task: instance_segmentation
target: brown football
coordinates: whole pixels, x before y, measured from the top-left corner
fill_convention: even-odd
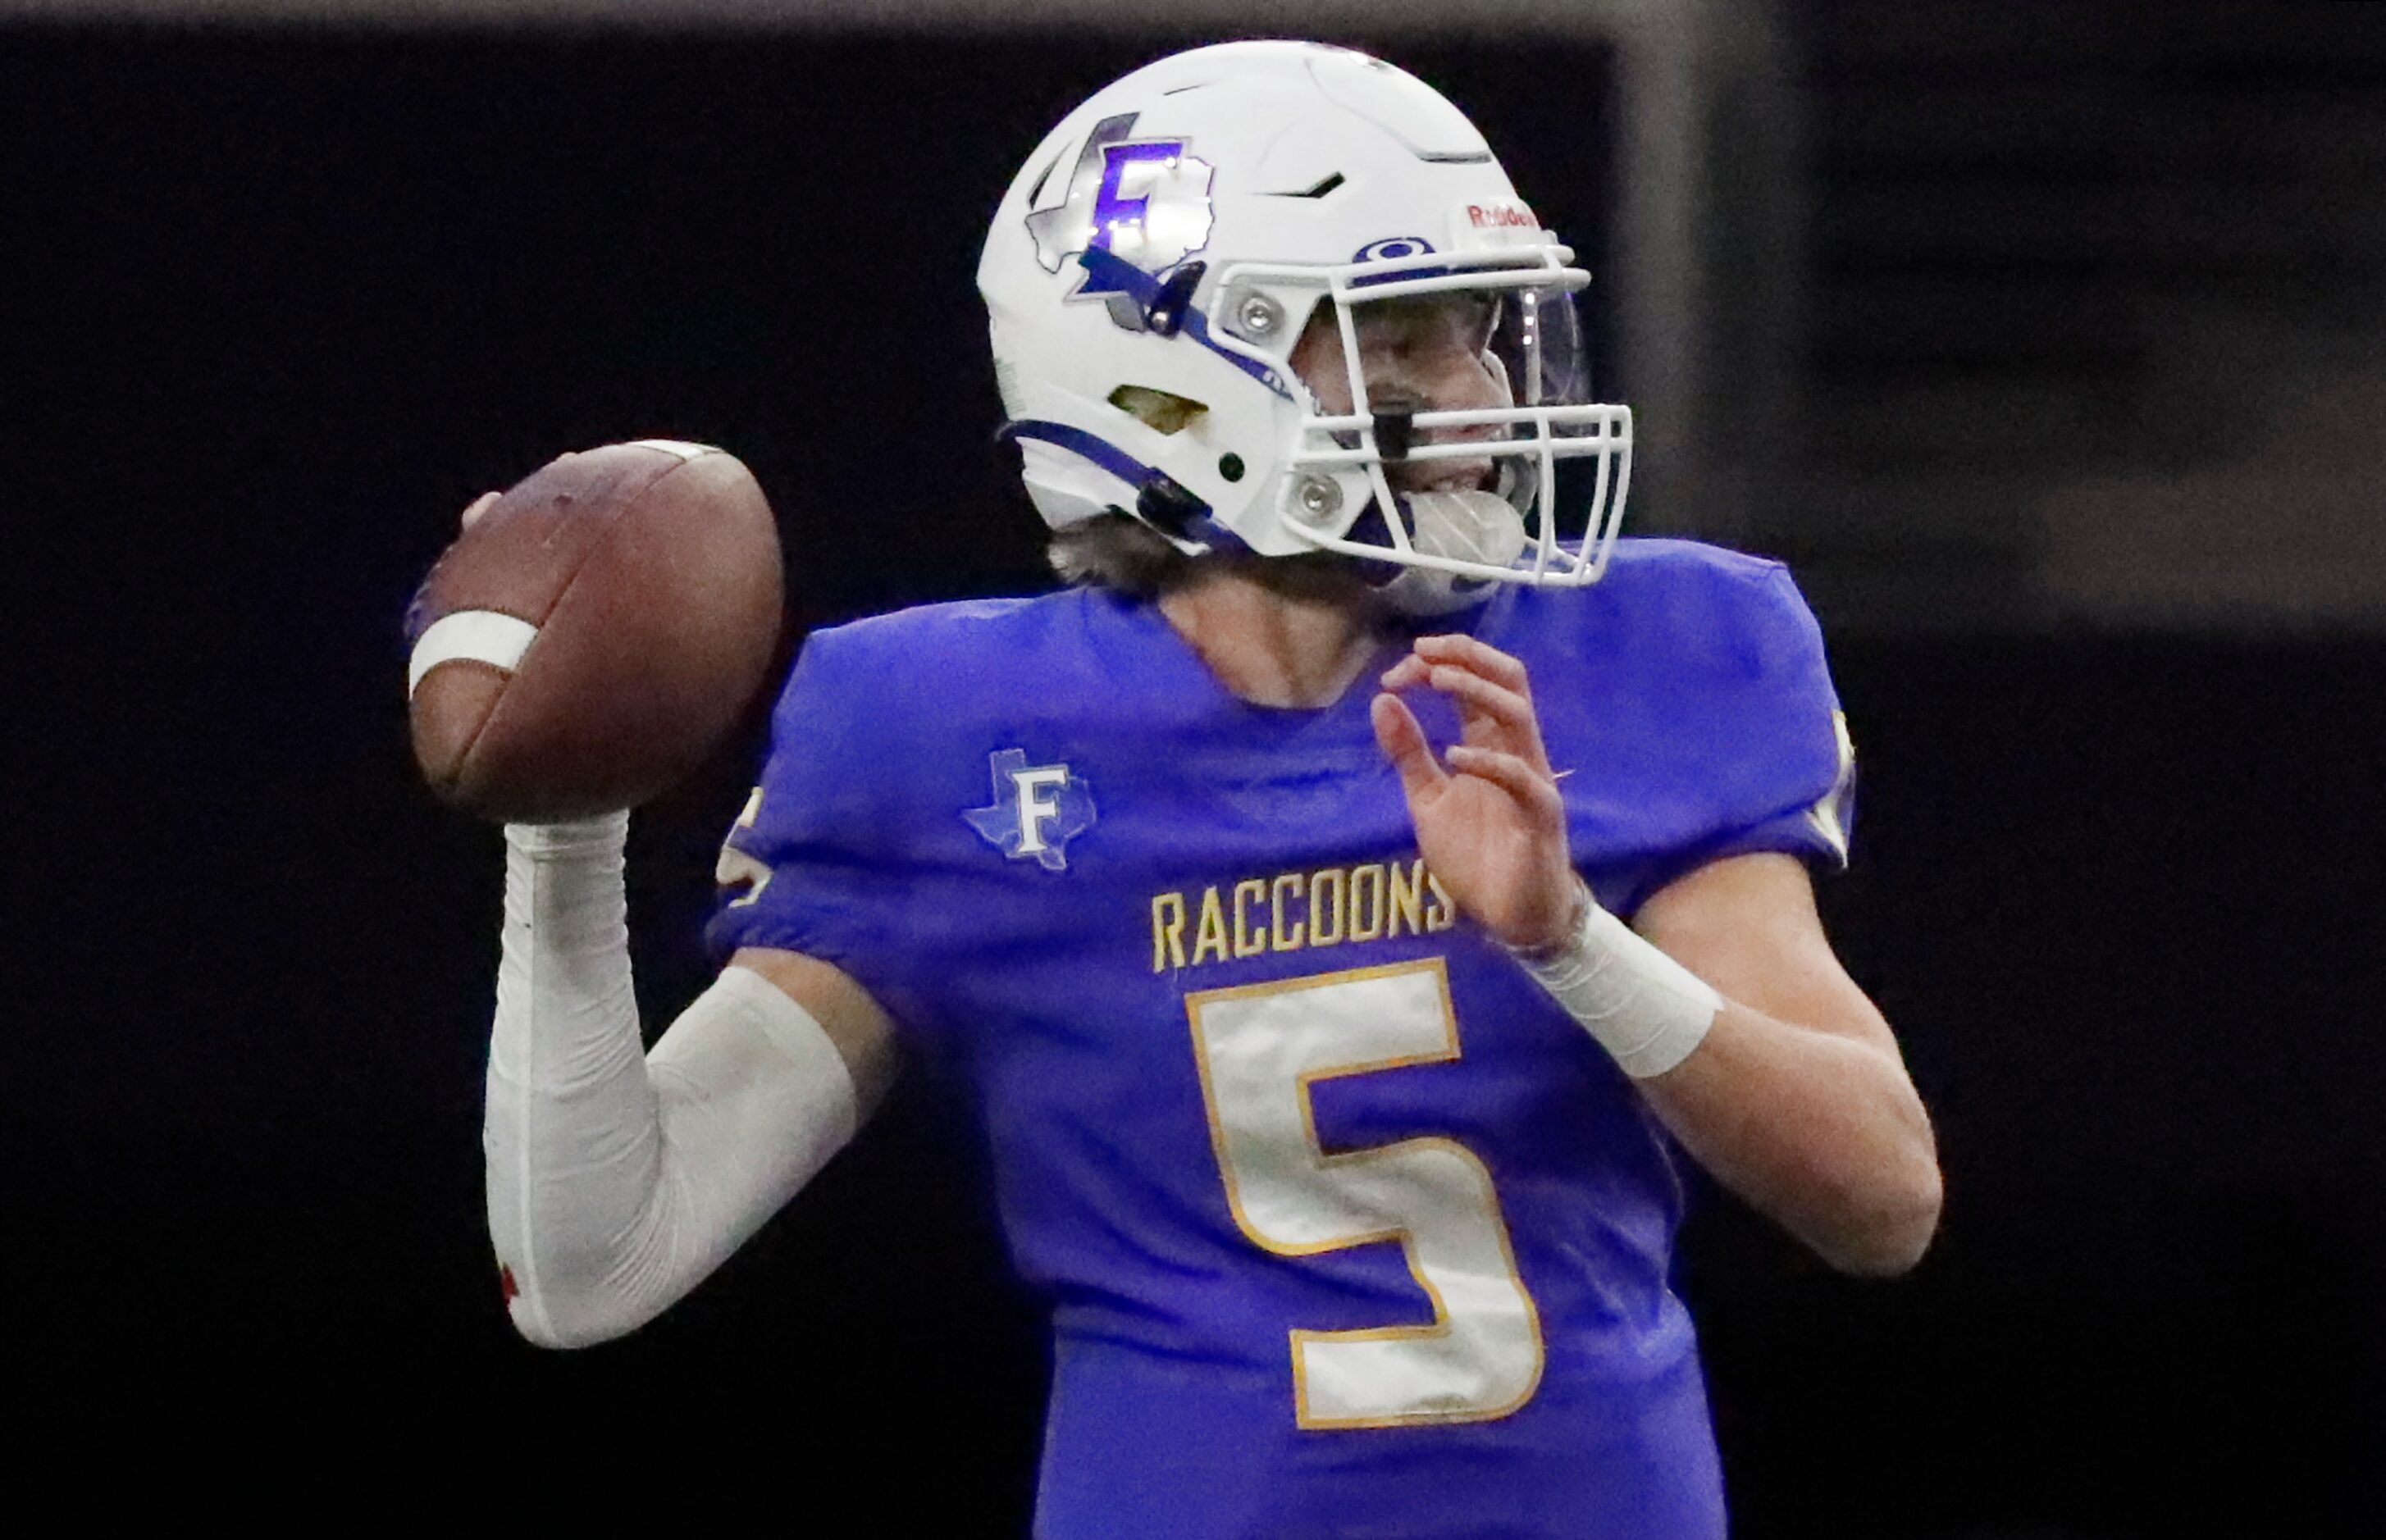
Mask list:
[[[709,446],[655,439],[563,455],[504,494],[448,548],[428,574],[408,614],[410,729],[418,764],[441,799],[485,819],[548,822],[638,806],[686,776],[731,729],[761,683],[774,653],[783,610],[783,569],[772,513],[751,473],[734,456]]]

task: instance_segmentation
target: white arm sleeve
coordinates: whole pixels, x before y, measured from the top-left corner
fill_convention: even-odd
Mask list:
[[[628,954],[622,870],[627,814],[581,823],[509,827],[504,927],[483,1128],[489,1222],[517,1330],[543,1346],[576,1346],[625,1333],[653,1318],[717,1267],[852,1137],[856,1121],[853,1083],[835,1045],[805,1008],[758,973],[732,967],[672,1025],[650,1054],[643,1054]]]

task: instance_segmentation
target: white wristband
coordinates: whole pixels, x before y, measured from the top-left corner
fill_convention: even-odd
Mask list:
[[[1628,1077],[1644,1080],[1676,1067],[1703,1039],[1724,1003],[1716,991],[1597,904],[1585,888],[1581,894],[1583,918],[1572,939],[1553,951],[1535,954],[1511,950],[1526,971],[1611,1055]]]

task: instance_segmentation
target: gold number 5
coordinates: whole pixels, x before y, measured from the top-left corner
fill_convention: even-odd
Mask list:
[[[1212,1142],[1230,1208],[1244,1234],[1276,1256],[1301,1257],[1395,1239],[1435,1312],[1433,1324],[1345,1331],[1290,1330],[1298,1425],[1304,1428],[1350,1428],[1496,1420],[1524,1406],[1537,1388],[1545,1358],[1537,1309],[1520,1276],[1489,1174],[1476,1155],[1453,1140],[1430,1136],[1329,1155],[1317,1143],[1308,1088],[1317,1080],[1458,1058],[1460,1051],[1443,961],[1433,959],[1188,995],[1187,1004]]]

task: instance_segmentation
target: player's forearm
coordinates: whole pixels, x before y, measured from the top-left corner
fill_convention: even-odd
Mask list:
[[[622,820],[509,832],[507,912],[484,1124],[490,1225],[517,1329],[541,1346],[574,1346],[620,1335],[649,1321],[708,1275],[851,1137],[855,1118],[852,1086],[835,1047],[804,1010],[757,973],[733,967],[680,1018],[649,1055],[643,1053],[631,979],[622,882]]]
[[[1858,1274],[1895,1274],[1915,1265],[1936,1229],[1942,1190],[1934,1141],[1926,1111],[1894,1052],[1858,1037],[1789,1024],[1727,1000],[1699,1047],[1672,1070],[1639,1083],[1653,1109],[1689,1153],[1721,1183],[1783,1226],[1837,1269]]]
[[[523,1335],[545,1346],[577,1346],[637,1325],[609,1308],[607,1283],[651,1206],[660,1175],[659,1103],[647,1072],[631,977],[622,873],[626,814],[584,824],[509,828],[504,927],[483,1125],[489,1221],[513,1321]]]

